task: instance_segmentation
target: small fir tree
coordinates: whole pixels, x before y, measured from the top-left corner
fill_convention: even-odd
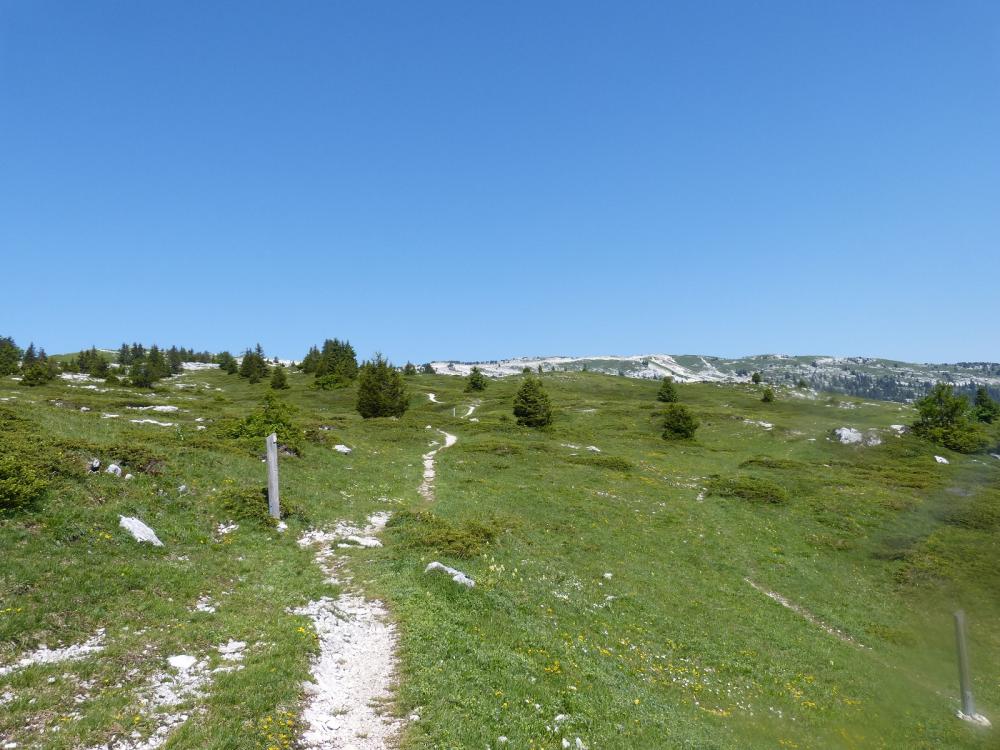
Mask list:
[[[279,364],[274,367],[271,375],[270,386],[272,390],[283,390],[289,388],[285,368]]]
[[[687,406],[677,403],[669,403],[663,415],[664,419],[662,438],[670,440],[692,438],[700,424],[698,419]]]
[[[760,372],[754,372],[751,376],[751,382],[756,385],[762,383],[762,376]]]
[[[38,357],[33,342],[30,342],[28,348],[24,350],[23,357],[21,363],[21,368],[27,369],[38,361]]]
[[[421,366],[421,374],[432,375],[436,374],[434,367],[430,363],[426,363]]]
[[[403,369],[403,374],[408,377],[417,375],[417,370],[414,364],[408,361]]]
[[[679,401],[679,396],[672,376],[666,376],[663,379],[657,395],[657,400],[667,403],[673,403]]]
[[[467,379],[465,391],[484,391],[487,386],[487,380],[485,376],[479,368],[474,366],[471,371]]]
[[[381,354],[377,353],[372,361],[364,363],[360,370],[358,381],[357,411],[366,419],[377,417],[400,417],[408,407],[408,394],[401,373],[388,362]]]
[[[528,375],[523,381],[515,396],[513,404],[513,412],[519,425],[531,427],[542,427],[550,424],[552,420],[552,409],[549,397],[545,391],[540,379]]]

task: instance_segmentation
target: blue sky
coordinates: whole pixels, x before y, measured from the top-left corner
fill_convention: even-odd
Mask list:
[[[349,337],[363,356],[382,349],[393,361],[494,358],[514,355],[665,352],[734,355],[768,352],[878,355],[919,361],[1000,360],[1000,3],[991,2],[433,2],[67,2],[0,0],[0,333],[59,352],[136,340],[235,351],[260,340],[269,353],[294,357],[325,337]]]

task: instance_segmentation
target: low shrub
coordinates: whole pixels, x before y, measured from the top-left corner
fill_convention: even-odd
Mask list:
[[[566,459],[572,463],[623,472],[629,472],[634,468],[634,464],[630,461],[622,457],[601,455],[580,455],[578,456],[571,456]]]
[[[760,503],[781,504],[788,501],[787,491],[779,485],[769,480],[748,475],[742,475],[729,478],[719,478],[711,480],[707,487],[709,494],[725,497],[737,497],[751,502]]]
[[[387,525],[405,546],[429,548],[440,554],[461,558],[472,558],[484,553],[489,546],[506,530],[507,526],[495,517],[484,523],[477,520],[466,520],[456,523],[428,511],[403,511],[394,515]]]

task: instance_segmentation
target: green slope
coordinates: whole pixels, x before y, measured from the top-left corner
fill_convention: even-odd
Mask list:
[[[561,748],[564,740],[594,748],[735,747],[982,748],[995,746],[996,736],[958,722],[951,611],[961,605],[969,615],[979,710],[1000,717],[1000,615],[997,531],[1000,524],[1000,460],[951,454],[887,430],[912,418],[901,404],[803,399],[781,389],[773,405],[748,385],[679,385],[681,397],[703,420],[695,442],[666,443],[659,436],[657,384],[585,373],[544,375],[557,415],[551,430],[517,428],[509,414],[518,378],[490,382],[472,421],[458,417],[473,400],[457,377],[411,377],[412,407],[402,419],[362,421],[353,411],[353,391],[311,391],[307,375],[289,376],[305,455],[281,461],[283,492],[293,512],[285,535],[250,517],[235,518],[231,487],[259,488],[265,482],[259,448],[223,436],[224,420],[245,417],[267,391],[217,371],[183,375],[184,389],[167,383],[158,395],[88,390],[63,382],[31,390],[6,379],[0,385],[5,431],[26,454],[52,457],[53,485],[39,505],[0,520],[0,666],[39,646],[75,643],[106,627],[106,651],[81,661],[32,667],[0,677],[0,695],[10,694],[0,714],[0,737],[25,747],[86,748],[153,725],[137,703],[140,688],[171,654],[211,655],[215,646],[234,638],[248,643],[244,670],[219,673],[166,747],[268,748],[293,746],[309,661],[316,648],[307,620],[285,611],[332,591],[297,537],[302,531],[386,509],[395,512],[379,549],[347,552],[355,585],[387,601],[401,631],[397,714],[411,716],[401,742],[405,748]],[[458,443],[438,454],[434,502],[418,495],[429,424],[458,436]],[[710,489],[733,478],[782,486],[789,500],[775,505],[716,495]],[[165,547],[139,545],[117,527],[119,514],[139,516],[157,531]],[[844,446],[827,438],[837,426],[883,430],[880,447]],[[84,472],[90,456],[130,460],[133,481]],[[477,580],[471,591],[421,571],[433,559],[459,568]],[[128,410],[142,404],[175,404],[183,411],[160,414]],[[140,416],[176,423],[172,428],[128,422]],[[216,613],[192,611],[201,596],[217,604]],[[222,537],[215,527],[234,519],[240,529]],[[800,609],[785,608],[761,591],[778,593]],[[355,449],[348,457],[331,450],[337,442]]]

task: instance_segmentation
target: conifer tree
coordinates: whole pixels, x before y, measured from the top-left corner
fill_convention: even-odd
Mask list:
[[[0,337],[0,376],[14,375],[18,370],[21,362],[22,352],[12,337]]]
[[[471,371],[467,379],[465,391],[483,391],[486,389],[488,382],[486,377],[478,367],[474,366]]]
[[[288,389],[287,377],[285,369],[281,364],[274,366],[270,382],[271,389],[278,390]]]
[[[126,368],[131,362],[131,353],[128,344],[123,342],[120,347],[117,354],[117,363]]]
[[[33,342],[31,342],[26,350],[25,349],[21,363],[22,368],[26,369],[37,362],[38,358]]]
[[[311,346],[308,352],[305,356],[300,364],[300,369],[304,372],[310,374],[315,373],[321,357],[320,350],[315,346]]]
[[[977,421],[988,424],[991,424],[1000,418],[1000,405],[990,397],[988,390],[984,385],[977,388],[974,404],[974,410]]]
[[[403,372],[404,376],[411,377],[409,376],[414,376],[417,374],[417,370],[414,364],[408,361],[404,367]]]
[[[436,374],[434,367],[429,363],[424,363],[421,368],[421,374],[432,375]]]
[[[938,383],[928,395],[915,403],[919,416],[912,426],[912,430],[917,435],[959,452],[972,453],[985,446],[986,440],[983,428],[974,422],[973,413],[966,397],[954,394],[952,386],[944,383]]]
[[[238,365],[234,356],[228,351],[223,351],[216,357],[216,361],[221,369],[228,374],[235,374],[238,370]]]
[[[327,339],[324,343],[315,372],[316,378],[321,379],[326,378],[331,385],[347,385],[358,376],[358,365],[355,351],[348,341],[341,342],[337,339]]]
[[[762,381],[762,376],[760,372],[754,372],[751,377],[751,382],[754,384],[760,384]]]
[[[170,350],[167,353],[167,358],[169,369],[172,374],[180,374],[183,370],[183,363],[184,359],[181,351],[176,346],[172,346]]]
[[[663,439],[689,439],[693,437],[699,425],[699,420],[685,405],[677,403],[669,403],[664,414],[664,426],[662,435]]]
[[[657,394],[657,400],[668,403],[678,402],[679,396],[672,376],[667,376],[663,378],[659,391]]]
[[[254,350],[247,349],[244,354],[239,369],[239,375],[248,379],[250,383],[255,384],[268,375],[269,370],[260,345],[259,343]]]
[[[552,422],[552,409],[550,399],[544,388],[540,379],[527,375],[514,398],[513,411],[519,425],[533,427],[544,427]]]
[[[388,362],[381,354],[377,353],[372,361],[364,363],[360,370],[358,381],[357,411],[366,419],[376,417],[402,416],[408,407],[408,394],[401,373]]]

